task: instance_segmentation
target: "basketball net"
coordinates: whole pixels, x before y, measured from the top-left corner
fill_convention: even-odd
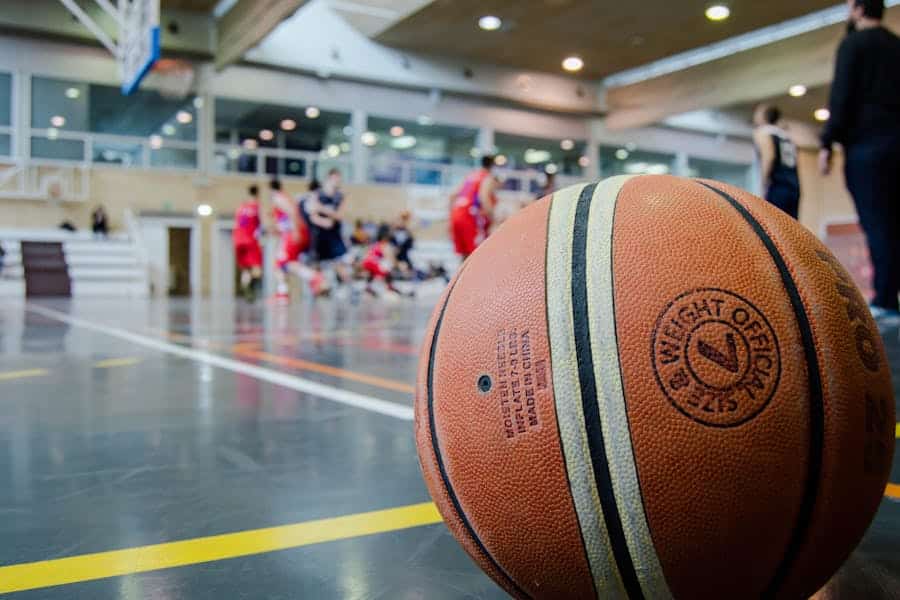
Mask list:
[[[162,58],[155,63],[148,79],[152,86],[156,88],[163,97],[170,99],[183,99],[192,91],[195,75],[195,69],[191,63],[182,59]]]

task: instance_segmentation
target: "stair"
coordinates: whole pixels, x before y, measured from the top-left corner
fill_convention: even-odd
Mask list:
[[[71,297],[71,283],[62,243],[50,241],[20,241],[21,259],[24,274],[26,297],[58,296],[65,297]]]
[[[70,295],[74,297],[147,297],[149,290],[147,270],[143,265],[139,247],[125,235],[115,235],[100,241],[87,232],[68,232],[51,229],[0,229],[0,242],[6,252],[3,269],[0,273],[0,297],[20,297],[36,295]],[[68,292],[58,277],[52,284],[47,281],[48,273],[60,273],[64,264],[68,281]]]

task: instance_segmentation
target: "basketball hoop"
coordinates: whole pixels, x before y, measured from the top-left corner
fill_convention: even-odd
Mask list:
[[[148,80],[165,98],[174,99],[183,99],[189,94],[192,88],[195,76],[195,70],[191,62],[179,59],[165,58],[157,61],[152,70]]]

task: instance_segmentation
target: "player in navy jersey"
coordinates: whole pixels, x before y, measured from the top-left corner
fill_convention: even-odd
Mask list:
[[[760,161],[763,195],[768,201],[797,220],[799,212],[800,186],[797,168],[797,148],[786,131],[778,125],[781,118],[780,110],[774,106],[764,104],[758,106],[754,114],[754,141]]]

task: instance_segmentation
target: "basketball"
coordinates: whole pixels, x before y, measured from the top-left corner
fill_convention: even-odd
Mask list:
[[[417,375],[415,417],[418,454],[427,487],[449,529],[473,560],[506,591],[517,598],[807,598],[823,586],[854,550],[875,515],[888,479],[894,446],[894,403],[889,366],[876,324],[847,272],[815,236],[777,208],[737,188],[709,180],[647,175],[614,177],[597,184],[571,186],[538,201],[509,219],[467,259],[437,304],[425,337]]]

